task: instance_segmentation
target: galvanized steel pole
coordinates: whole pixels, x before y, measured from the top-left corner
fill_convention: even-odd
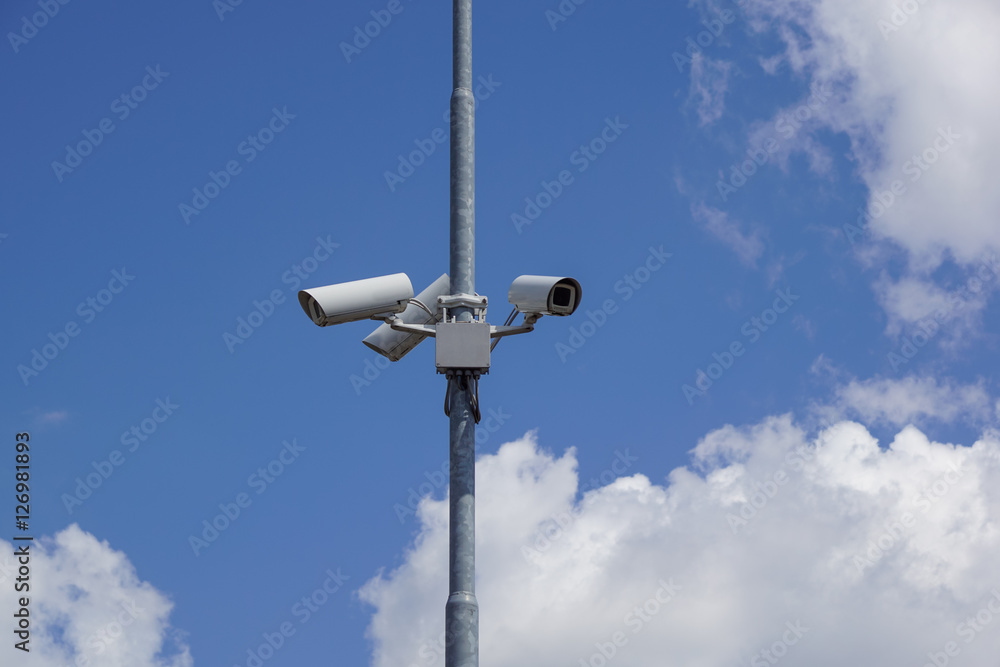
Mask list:
[[[450,374],[447,380],[450,384],[450,506],[449,595],[446,606],[446,636],[445,667],[478,667],[478,603],[475,596],[475,424],[472,405],[474,384],[468,376]],[[475,294],[474,96],[472,91],[471,0],[453,0],[453,89],[450,108],[450,270],[452,294]],[[474,316],[470,308],[462,307],[453,310],[458,322],[470,322]]]

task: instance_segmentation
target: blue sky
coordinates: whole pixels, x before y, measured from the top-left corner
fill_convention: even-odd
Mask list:
[[[65,665],[82,654],[102,665],[239,665],[286,621],[296,630],[264,664],[389,664],[444,664],[439,655],[415,654],[401,600],[428,598],[420,624],[443,623],[444,593],[419,594],[423,547],[439,542],[431,511],[446,493],[447,425],[430,342],[390,367],[359,342],[377,322],[317,329],[296,304],[297,289],[405,271],[418,291],[448,269],[447,111],[451,85],[451,3],[177,2],[162,6],[17,1],[0,8],[6,44],[0,84],[7,93],[0,253],[5,292],[3,419],[7,433],[32,432],[32,532],[54,537],[37,584],[51,607],[38,618],[35,665]],[[803,443],[819,448],[823,428],[860,428],[886,448],[911,423],[935,447],[997,447],[998,202],[989,180],[1000,143],[987,84],[997,57],[988,28],[1000,19],[995,7],[980,2],[914,3],[898,15],[890,3],[785,2],[530,3],[475,4],[477,291],[491,298],[490,322],[506,319],[508,284],[519,274],[573,275],[583,286],[583,304],[572,318],[543,318],[533,334],[503,340],[481,385],[480,454],[525,484],[515,459],[577,470],[579,484],[531,486],[533,494],[564,488],[569,504],[644,480],[676,501],[685,468],[707,480],[750,469],[755,449],[729,442],[787,441],[761,426],[788,414]],[[105,607],[142,593],[153,610],[99,655],[86,639],[115,617]],[[483,664],[527,664],[522,656],[486,654],[518,633],[492,634],[503,604],[483,597]],[[135,571],[98,585],[74,569],[89,552],[117,562]],[[575,665],[611,623],[572,640],[555,633],[549,648]],[[747,626],[740,647],[713,659],[749,665],[756,646],[770,645],[770,630]],[[909,591],[925,601],[947,592],[959,606],[983,593],[940,581],[944,589]],[[217,514],[241,511],[211,542],[191,542]],[[932,606],[909,630],[952,627],[950,615]],[[968,490],[995,521],[999,499],[983,485]],[[307,614],[294,606],[326,584],[335,591]],[[65,596],[70,584],[90,590],[92,609]],[[944,557],[951,566],[980,557],[958,548]],[[422,516],[400,510],[429,491]],[[918,651],[883,654],[887,661],[921,659]],[[80,481],[103,471],[99,487],[79,490]],[[984,454],[980,481],[997,472]],[[709,658],[692,647],[686,665]]]

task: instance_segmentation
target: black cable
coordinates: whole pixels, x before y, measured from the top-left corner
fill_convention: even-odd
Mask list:
[[[452,375],[447,376],[448,380],[447,385],[444,404],[444,411],[446,416],[450,417],[450,398],[452,381],[456,380],[462,383],[463,387],[469,395],[469,400],[475,423],[480,423],[481,419],[481,413],[479,403],[478,390],[478,376],[463,375],[456,377]]]
[[[474,390],[469,386],[470,399],[470,403],[475,421],[478,424],[481,420],[481,414],[479,405],[478,388],[478,376],[473,376],[469,385],[474,385]]]
[[[446,416],[450,417],[450,398],[451,384],[454,376],[448,375],[447,378],[446,392],[444,402],[444,412]]]

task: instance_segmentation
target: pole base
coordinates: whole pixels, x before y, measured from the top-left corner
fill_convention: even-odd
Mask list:
[[[452,593],[446,603],[445,662],[446,667],[478,667],[478,603],[475,594],[463,591]]]

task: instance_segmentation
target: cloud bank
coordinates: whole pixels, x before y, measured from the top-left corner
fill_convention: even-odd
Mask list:
[[[992,667],[1000,648],[1000,569],[996,557],[1000,543],[1000,436],[989,432],[971,446],[931,442],[913,426],[905,427],[883,448],[863,426],[846,420],[811,437],[786,414],[741,429],[729,425],[705,436],[691,452],[691,465],[671,471],[661,484],[637,473],[579,495],[575,451],[571,448],[558,457],[543,450],[533,432],[478,461],[478,579],[483,663],[496,666],[607,665],[675,665],[682,667],[789,664],[814,666],[960,664],[967,667]],[[420,532],[398,569],[374,577],[362,589],[361,598],[375,608],[369,631],[376,667],[444,665],[443,609],[447,594],[447,502],[425,498],[419,509]],[[893,422],[898,415],[887,405],[872,408]]]
[[[979,328],[978,317],[990,295],[1000,287],[996,257],[1000,252],[1000,191],[991,180],[1000,168],[1000,125],[994,121],[1000,98],[1000,87],[992,85],[1000,58],[1000,5],[992,0],[754,0],[735,0],[747,30],[765,44],[755,58],[767,75],[791,78],[812,90],[830,91],[820,104],[811,106],[806,130],[781,144],[780,163],[785,167],[790,152],[805,154],[812,170],[824,176],[832,165],[829,149],[816,141],[816,131],[828,130],[848,138],[854,177],[867,188],[867,200],[838,225],[863,262],[883,264],[895,248],[903,251],[907,267],[900,275],[882,276],[873,288],[889,318],[887,333],[892,336],[929,318],[958,323],[940,342],[947,346]],[[751,146],[761,146],[768,129],[787,116],[799,102],[779,111],[750,135]],[[935,269],[951,259],[963,269],[963,277],[947,281],[934,276]],[[711,16],[734,6],[729,0],[698,0]]]
[[[0,540],[0,608],[11,613],[17,608],[16,597],[28,595],[31,626],[30,653],[24,653],[9,646],[3,647],[4,655],[13,656],[3,663],[30,667],[192,667],[193,661],[183,636],[167,622],[173,604],[149,583],[141,581],[126,556],[73,524],[51,538],[36,540],[30,548],[30,592],[14,593],[19,564],[13,556],[15,546]],[[7,642],[13,643],[9,629],[14,625],[8,622]]]
[[[868,203],[874,212],[885,209],[870,221],[871,231],[908,249],[916,266],[933,267],[947,250],[961,263],[974,264],[986,248],[1000,249],[1000,228],[995,223],[1000,204],[1000,191],[990,185],[990,177],[1000,166],[1000,127],[994,121],[1000,89],[989,85],[1000,57],[1000,43],[994,38],[1000,29],[1000,6],[989,0],[955,0],[947,3],[930,0],[820,0],[808,4],[799,0],[759,0],[745,4],[747,14],[760,32],[775,31],[785,46],[776,59],[790,71],[839,91],[835,101],[823,107],[822,118],[828,127],[849,136],[859,175],[872,192]],[[903,191],[892,194],[895,181],[901,182]],[[772,54],[768,67],[780,70]]]

